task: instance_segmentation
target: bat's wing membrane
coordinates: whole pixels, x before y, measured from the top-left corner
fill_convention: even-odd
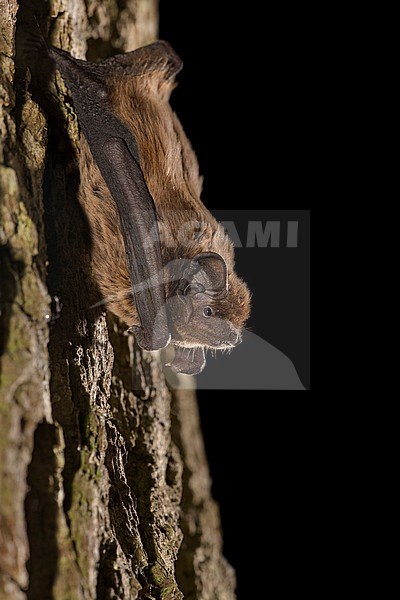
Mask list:
[[[157,219],[154,202],[148,190],[139,166],[122,138],[109,138],[103,145],[105,160],[109,167],[105,167],[103,175],[112,195],[116,201],[120,219],[135,300],[141,324],[141,328],[135,328],[135,334],[141,347],[151,351],[168,346],[171,338],[169,332],[165,301],[165,295],[161,252],[158,238],[154,238],[154,229]]]

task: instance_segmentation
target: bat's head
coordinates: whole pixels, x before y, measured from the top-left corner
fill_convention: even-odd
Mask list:
[[[219,254],[212,252],[206,252],[199,255],[190,261],[185,269],[179,282],[179,286],[171,304],[170,314],[173,326],[172,340],[178,345],[188,348],[201,347],[222,350],[233,348],[242,342],[242,331],[250,311],[250,293],[245,283],[233,272],[229,273],[226,263]]]

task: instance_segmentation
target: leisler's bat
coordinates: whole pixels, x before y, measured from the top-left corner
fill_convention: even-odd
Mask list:
[[[167,42],[159,41],[134,51],[94,63],[73,58],[69,53],[46,44],[46,53],[61,74],[70,92],[81,130],[80,151],[80,201],[88,218],[92,241],[92,265],[94,277],[109,309],[131,327],[141,347],[152,352],[173,343],[175,356],[170,365],[175,372],[193,375],[201,372],[205,365],[205,349],[229,349],[240,343],[242,330],[250,312],[250,295],[246,284],[235,274],[233,245],[222,227],[205,207],[200,199],[202,184],[196,157],[178,119],[170,107],[169,98],[182,62]]]

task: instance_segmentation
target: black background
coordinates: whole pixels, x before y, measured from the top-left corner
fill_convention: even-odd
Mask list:
[[[262,17],[256,5],[242,6],[239,13],[233,3],[160,1],[160,37],[169,41],[184,60],[184,69],[178,77],[179,85],[173,94],[172,102],[196,151],[205,180],[203,201],[210,210],[232,210],[232,198],[240,199],[244,209],[268,209],[271,220],[299,220],[299,249],[241,249],[237,251],[238,271],[248,283],[254,295],[251,329],[287,355],[293,361],[304,387],[310,387],[309,210],[269,210],[269,206],[308,204],[312,193],[312,166],[308,151],[308,110],[318,99],[308,91],[307,40],[298,33],[300,16],[293,9],[269,10]],[[306,563],[309,538],[309,511],[314,501],[309,497],[312,457],[309,433],[307,399],[292,393],[218,392],[217,396],[203,390],[199,395],[201,415],[213,482],[213,492],[220,505],[225,541],[225,555],[237,571],[239,600],[265,597],[277,585],[281,596],[289,589],[302,589],[310,574]],[[244,212],[241,228],[248,226]]]

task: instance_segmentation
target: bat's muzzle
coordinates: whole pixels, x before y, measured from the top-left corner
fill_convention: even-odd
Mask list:
[[[238,331],[234,330],[232,330],[229,340],[226,342],[233,347],[235,347],[241,344],[243,340],[241,335]]]

